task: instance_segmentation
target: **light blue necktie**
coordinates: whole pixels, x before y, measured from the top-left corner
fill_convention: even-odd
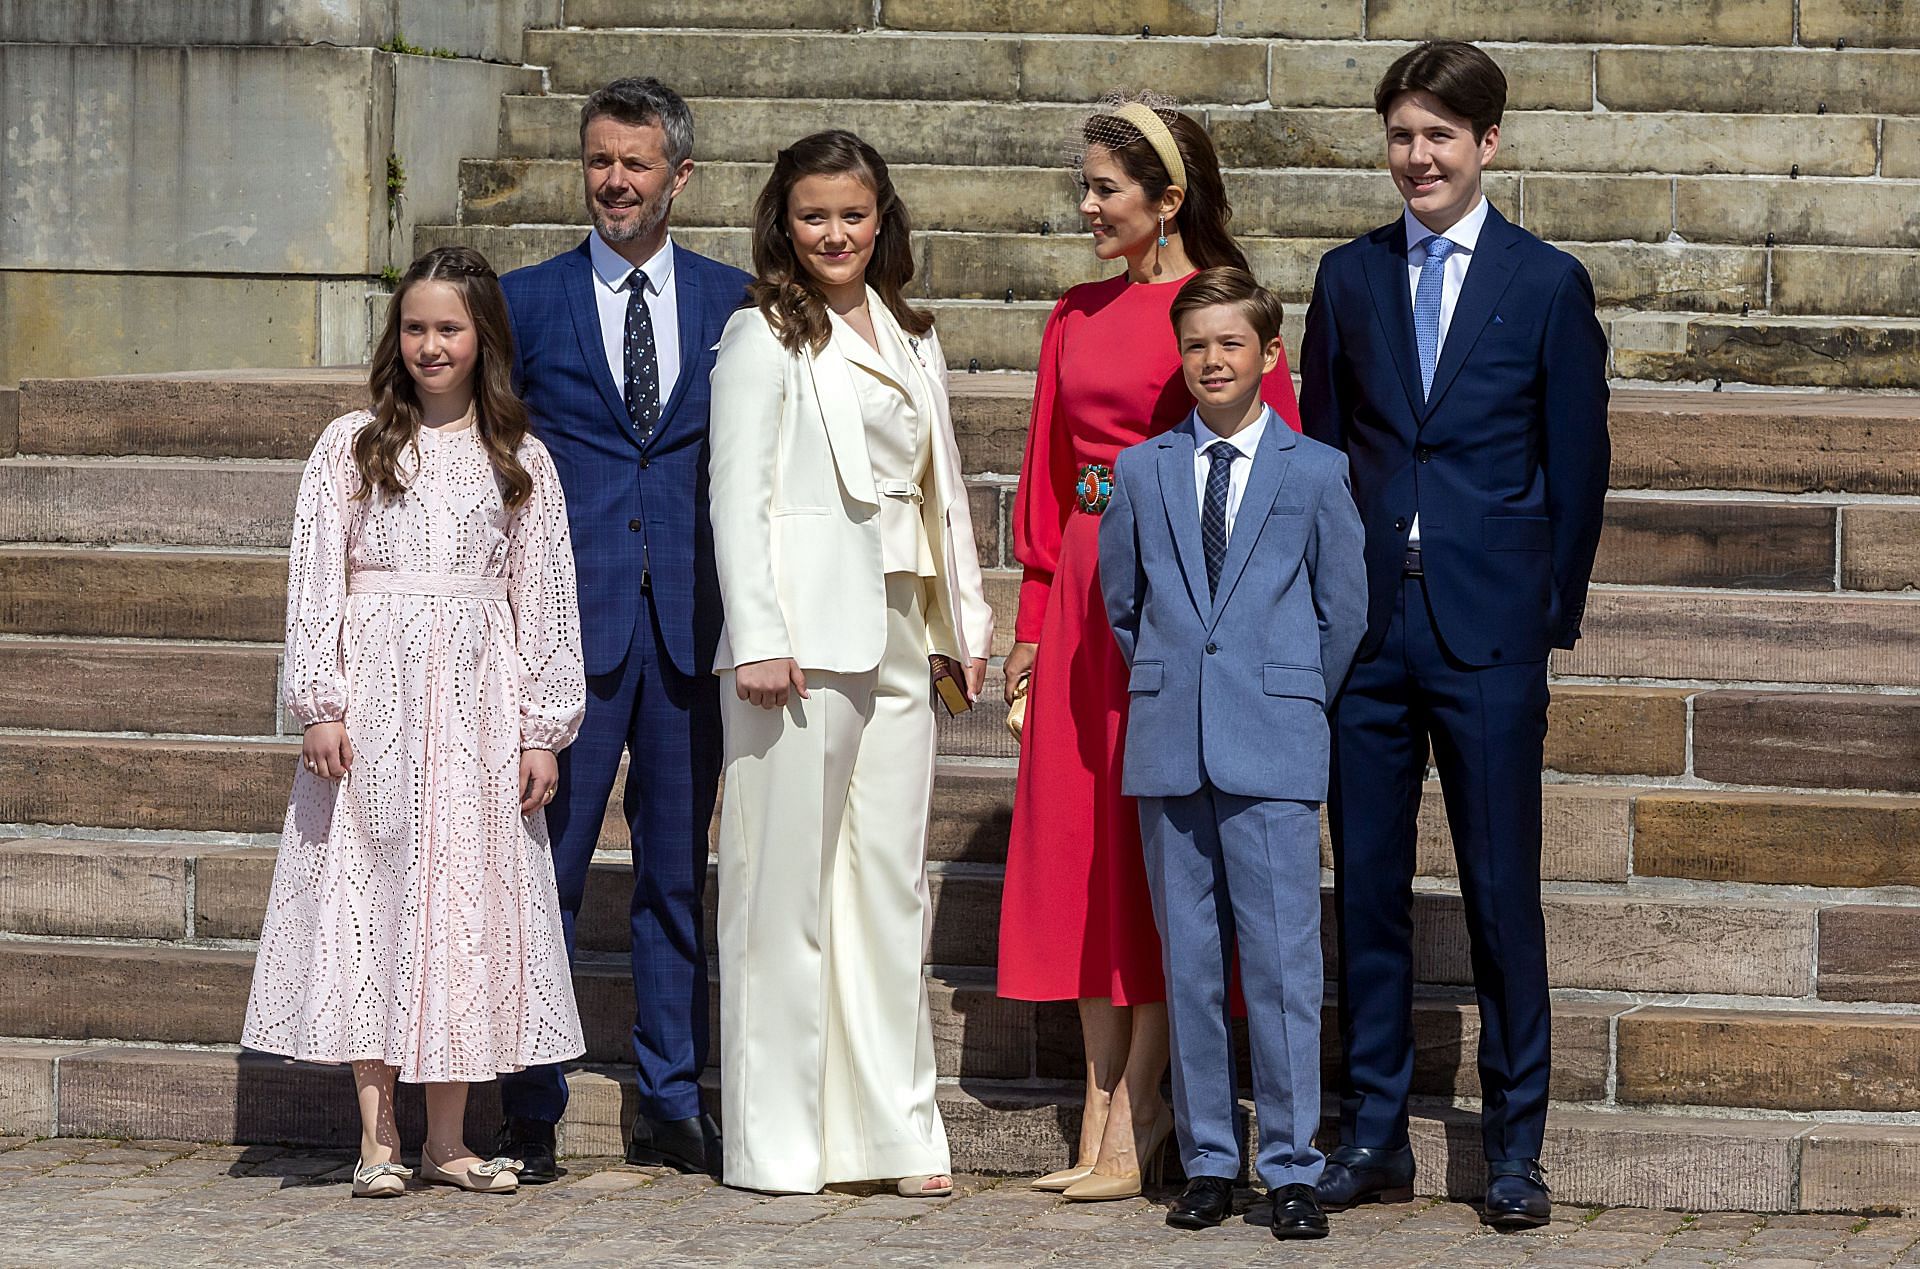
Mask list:
[[[1446,238],[1436,235],[1425,240],[1426,255],[1421,268],[1414,300],[1414,324],[1423,390],[1423,399],[1429,395],[1435,374],[1440,337],[1440,319],[1444,282],[1445,261],[1456,245]]]

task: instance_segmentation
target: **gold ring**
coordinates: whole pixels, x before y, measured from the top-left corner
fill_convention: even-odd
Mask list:
[[[543,798],[543,805],[551,802],[555,795],[555,788],[550,787],[546,792]]]

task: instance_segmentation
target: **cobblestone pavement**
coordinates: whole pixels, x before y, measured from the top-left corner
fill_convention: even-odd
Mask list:
[[[1163,1199],[1081,1206],[1029,1191],[1022,1181],[964,1176],[950,1201],[909,1200],[871,1189],[775,1199],[604,1160],[571,1160],[560,1182],[494,1198],[432,1186],[386,1201],[351,1201],[348,1180],[353,1158],[342,1153],[153,1142],[0,1139],[0,1266],[286,1266],[323,1263],[392,1266],[723,1266],[786,1267],[1103,1265],[1224,1266],[1267,1264],[1478,1267],[1503,1266],[1740,1265],[1754,1267],[1920,1265],[1920,1219],[1559,1209],[1549,1230],[1505,1236],[1483,1231],[1471,1206],[1427,1200],[1336,1215],[1332,1237],[1321,1243],[1281,1245],[1267,1235],[1264,1202],[1243,1196],[1245,1214],[1217,1230],[1186,1234],[1164,1226]]]

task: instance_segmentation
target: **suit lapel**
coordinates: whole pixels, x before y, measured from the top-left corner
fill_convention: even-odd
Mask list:
[[[661,412],[659,425],[655,430],[655,438],[665,431],[686,394],[705,344],[706,334],[702,318],[705,296],[697,263],[693,255],[675,243],[674,248],[674,281],[676,292],[676,319],[678,323],[680,366],[674,388]]]
[[[818,354],[806,358],[829,445],[844,491],[856,501],[873,506],[879,505],[869,450],[866,443],[864,417],[852,375],[856,372],[842,351],[842,338],[836,332]]]
[[[593,270],[588,245],[584,241],[572,256],[573,266],[566,290],[576,334],[585,363],[594,382],[622,434],[638,446],[620,386],[613,379],[607,361],[593,288],[598,282]]]
[[[1290,464],[1297,437],[1286,424],[1270,411],[1265,430],[1253,458],[1247,485],[1234,518],[1234,523],[1209,619],[1209,630],[1219,620],[1248,561],[1254,544],[1262,530]]]
[[[1376,229],[1370,236],[1373,248],[1366,257],[1365,272],[1378,317],[1387,337],[1390,357],[1400,378],[1414,417],[1419,418],[1424,407],[1419,374],[1417,348],[1412,319],[1412,299],[1409,291],[1403,222],[1396,220],[1393,224]]]
[[[1195,483],[1194,462],[1194,436],[1189,418],[1162,435],[1157,452],[1159,481],[1164,509],[1190,596],[1198,613],[1205,616],[1211,608]]]
[[[1520,238],[1509,223],[1490,205],[1437,362],[1432,388],[1421,412],[1422,419],[1430,417],[1459,373],[1515,274],[1516,264],[1511,248]]]

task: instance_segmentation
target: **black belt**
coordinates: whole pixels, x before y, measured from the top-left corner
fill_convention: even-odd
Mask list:
[[[1421,549],[1419,543],[1408,543],[1404,549],[1403,554],[1403,576],[1418,578],[1424,576],[1422,564]]]

